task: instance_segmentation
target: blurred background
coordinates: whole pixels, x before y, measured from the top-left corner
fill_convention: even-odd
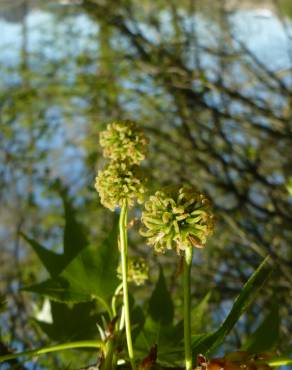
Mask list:
[[[268,286],[233,331],[224,346],[225,351],[238,349],[274,301],[279,304],[281,321],[277,349],[284,350],[291,346],[292,318],[292,39],[292,0],[156,0],[62,0],[58,1],[16,0],[0,0],[0,200],[0,292],[7,297],[8,310],[0,316],[0,352],[5,353],[8,345],[19,350],[37,347],[58,338],[42,331],[32,318],[47,318],[46,308],[38,297],[20,291],[21,287],[41,280],[46,274],[32,250],[19,234],[23,232],[55,251],[61,251],[64,223],[64,195],[73,212],[86,229],[91,242],[96,243],[111,230],[113,214],[101,206],[94,185],[94,179],[102,160],[97,135],[111,120],[134,119],[143,127],[150,139],[150,152],[144,167],[152,191],[164,185],[175,183],[191,183],[208,193],[215,206],[217,222],[216,232],[206,249],[196,254],[193,271],[194,301],[199,301],[210,290],[209,313],[204,324],[206,331],[222,320],[241,287],[265,255],[270,254],[277,268]],[[75,369],[82,364],[80,355],[48,356],[24,365],[17,362],[0,367],[4,369]],[[157,273],[157,260],[134,231],[130,242],[136,246],[135,253],[151,256],[152,276]],[[172,256],[164,258],[165,267],[176,291],[176,263]],[[149,288],[155,279],[149,281]]]

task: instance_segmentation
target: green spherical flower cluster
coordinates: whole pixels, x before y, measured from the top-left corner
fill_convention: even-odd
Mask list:
[[[128,261],[128,271],[127,275],[128,279],[128,282],[132,282],[139,286],[144,284],[147,279],[148,281],[149,275],[149,268],[145,259],[141,257],[130,257]],[[122,270],[120,265],[119,265],[117,270],[117,274],[119,279],[122,280]]]
[[[141,171],[139,167],[135,165],[131,166],[123,162],[110,162],[103,170],[98,173],[96,180],[95,187],[100,196],[103,205],[113,211],[118,207],[121,207],[126,199],[129,207],[133,206],[136,199],[139,203],[143,203],[145,191],[144,181],[141,175]]]
[[[148,141],[145,136],[142,129],[138,127],[134,122],[126,120],[126,121],[115,122],[108,125],[106,130],[100,133],[100,144],[103,148],[103,156],[115,161],[126,161],[131,164],[139,164],[145,157],[146,149]]]
[[[142,222],[145,226],[147,230],[140,230],[140,234],[148,238],[148,244],[153,245],[156,252],[165,252],[165,250],[175,248],[178,254],[183,250],[190,246],[202,248],[206,242],[208,235],[212,233],[214,227],[214,223],[210,200],[196,189],[192,187],[181,186],[183,187],[177,187],[167,188],[163,191],[157,191],[145,204],[145,209],[142,214]]]

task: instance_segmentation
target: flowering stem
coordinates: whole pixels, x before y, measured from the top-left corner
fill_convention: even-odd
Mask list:
[[[115,291],[115,292],[112,299],[112,305],[111,303],[113,316],[114,318],[117,314],[116,305],[116,301],[121,292],[123,288],[123,284],[121,283],[117,288]]]
[[[132,342],[131,331],[130,315],[129,304],[128,292],[127,273],[128,252],[127,233],[127,203],[125,200],[121,209],[120,217],[119,222],[120,240],[121,258],[122,278],[123,288],[123,300],[125,316],[125,324],[127,344],[129,357],[132,369],[132,370],[136,369]]]
[[[61,351],[69,349],[80,348],[102,348],[104,344],[100,341],[96,340],[86,340],[88,341],[83,341],[71,342],[50,346],[48,346],[19,353],[13,353],[0,356],[0,363],[6,361],[26,356],[27,357],[33,357],[52,352]]]
[[[190,316],[191,308],[191,296],[190,292],[191,282],[191,273],[192,259],[193,251],[192,246],[187,246],[185,250],[184,261],[183,280],[184,302],[184,336],[185,358],[185,370],[192,370],[192,360],[191,339],[191,314]]]

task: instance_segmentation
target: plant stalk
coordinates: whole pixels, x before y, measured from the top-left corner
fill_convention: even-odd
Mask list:
[[[132,370],[136,370],[134,354],[131,333],[130,310],[129,306],[128,287],[127,277],[128,257],[127,229],[127,203],[125,200],[121,209],[120,217],[119,222],[120,240],[121,258],[122,278],[123,288],[123,300],[125,316],[125,325],[127,345],[128,349],[128,353],[132,369]]]
[[[101,367],[102,370],[114,370],[112,369],[116,368],[116,360],[114,357],[114,347],[113,338],[110,338],[106,344],[104,352],[105,356],[105,358],[104,362]]]
[[[117,288],[112,299],[111,307],[112,309],[113,317],[116,317],[117,315],[116,303],[117,299],[123,288],[123,284],[121,283]]]
[[[185,250],[184,260],[183,279],[184,303],[184,336],[185,358],[185,370],[192,370],[192,361],[191,338],[191,271],[193,251],[192,247],[188,246]]]
[[[125,312],[124,307],[123,305],[121,312],[120,320],[119,329],[121,331],[123,330],[125,322]]]
[[[30,357],[38,356],[44,354],[52,352],[61,351],[70,349],[83,348],[99,348],[103,347],[103,343],[101,341],[95,340],[86,340],[88,341],[84,341],[70,342],[51,346],[47,346],[37,349],[27,351],[18,353],[13,353],[1,356],[0,357],[0,363],[6,361],[7,361],[21,357],[25,356]]]
[[[256,363],[261,364],[267,364],[272,367],[287,366],[292,365],[292,358],[290,357],[276,357],[274,358],[260,361],[256,361]]]

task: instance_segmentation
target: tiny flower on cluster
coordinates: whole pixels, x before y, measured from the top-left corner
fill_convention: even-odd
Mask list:
[[[127,271],[128,282],[132,282],[139,286],[144,284],[147,279],[148,281],[149,275],[149,268],[147,263],[145,259],[141,257],[130,257],[128,261],[128,273]],[[122,272],[121,265],[119,265],[117,270],[117,274],[119,279],[122,280]]]
[[[132,207],[136,201],[141,204],[144,200],[145,188],[144,181],[139,167],[135,165],[130,166],[128,163],[122,162],[111,162],[101,172],[100,170],[96,179],[95,187],[100,196],[101,202],[105,207],[113,211],[118,207],[122,207],[126,199],[128,207]]]
[[[141,235],[147,238],[147,244],[152,245],[156,252],[164,253],[168,249],[176,249],[178,255],[182,251],[191,246],[198,248],[203,248],[209,235],[213,232],[214,226],[214,220],[211,208],[211,203],[207,196],[199,192],[196,188],[187,186],[176,186],[167,188],[152,195],[146,203],[141,219],[146,229],[140,230]]]
[[[100,144],[103,148],[103,156],[115,161],[126,161],[132,164],[139,164],[145,157],[148,141],[144,134],[143,130],[137,126],[134,122],[127,120],[126,121],[114,122],[108,125],[106,130],[100,133]]]

